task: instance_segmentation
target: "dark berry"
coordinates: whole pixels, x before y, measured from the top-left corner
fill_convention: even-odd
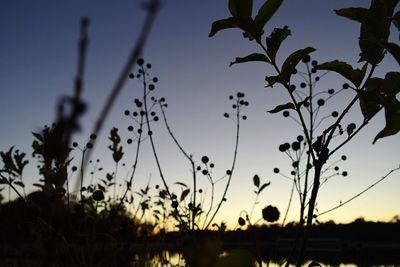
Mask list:
[[[294,151],[296,151],[300,149],[300,143],[298,142],[293,142],[291,146]]]
[[[92,196],[95,201],[100,201],[104,199],[104,195],[103,191],[99,190],[97,190],[93,192]]]
[[[314,60],[310,63],[314,66],[315,66],[319,63],[315,60]]]
[[[247,116],[242,116],[242,119],[245,120],[247,119]]]
[[[328,93],[332,95],[333,93],[334,95],[335,90],[331,88],[331,89],[328,90]]]
[[[212,163],[208,166],[210,166],[210,168],[214,168],[215,164],[214,166],[214,163]]]
[[[343,171],[342,174],[344,177],[348,175],[348,172],[347,171]]]
[[[95,140],[97,136],[95,134],[91,134],[90,137],[91,140]]]
[[[71,170],[74,172],[77,171],[77,167],[76,166],[72,166]]]
[[[207,164],[209,160],[210,159],[206,156],[203,156],[201,159],[202,163]]]
[[[208,173],[209,172],[205,169],[203,169],[202,172],[203,175],[207,175]]]
[[[73,147],[77,147],[78,145],[78,143],[77,142],[73,142],[72,145]]]
[[[307,56],[303,57],[302,61],[303,63],[307,63],[310,62],[311,59],[309,55],[305,55]]]
[[[347,159],[346,155],[342,155],[341,158],[343,161]]]
[[[133,126],[129,126],[128,129],[128,131],[133,131],[134,127]]]
[[[318,99],[317,103],[319,106],[323,106],[325,104],[325,100],[323,99]]]
[[[348,89],[350,87],[348,83],[344,83],[343,85],[343,89]]]
[[[307,86],[305,82],[302,82],[300,85],[301,88],[305,88]]]
[[[227,118],[229,118],[229,114],[228,113],[224,113],[224,117]]]
[[[151,64],[146,64],[146,66],[149,70],[152,66]]]
[[[159,117],[158,116],[154,116],[153,120],[157,122],[159,119]]]
[[[93,148],[93,144],[89,142],[86,144],[86,148],[89,149]]]
[[[300,142],[304,140],[304,137],[302,135],[298,135],[300,136],[297,136],[297,140]]]
[[[338,171],[339,169],[338,165],[337,167],[336,165],[334,168],[335,171]]]
[[[283,114],[284,117],[289,117],[290,113],[289,111],[284,111]]]
[[[137,63],[140,67],[141,66],[144,64],[144,59],[143,58],[139,58],[137,61]]]
[[[280,172],[279,168],[274,168],[273,171],[275,173],[279,173]]]
[[[171,205],[172,207],[172,208],[176,209],[177,208],[179,204],[178,201],[173,201]]]
[[[280,215],[280,213],[278,209],[277,208],[270,205],[266,207],[262,210],[262,215],[263,219],[267,221],[268,222],[274,222],[278,220]]]
[[[131,73],[130,75],[129,73],[129,78],[132,79],[135,77],[133,73]]]
[[[149,90],[151,91],[155,89],[155,88],[154,84],[150,84],[148,87]]]
[[[227,175],[231,175],[232,173],[232,171],[231,170],[227,170],[226,173]]]
[[[154,83],[157,83],[158,82],[158,78],[156,77],[155,77],[152,79]]]
[[[339,115],[337,111],[334,111],[331,113],[332,117],[337,117]]]
[[[245,219],[241,217],[239,217],[238,222],[238,223],[240,226],[244,226],[245,224]]]

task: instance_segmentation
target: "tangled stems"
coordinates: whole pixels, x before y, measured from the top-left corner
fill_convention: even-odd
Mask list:
[[[144,112],[145,120],[148,131],[148,134],[153,153],[159,172],[159,174],[163,183],[165,189],[170,199],[172,200],[173,198],[168,186],[162,170],[161,166],[156,149],[151,129],[150,122],[148,114],[149,109],[148,108],[147,97],[148,93],[147,88],[147,83],[146,76],[147,75],[143,75],[143,92]],[[179,212],[178,207],[174,207],[177,214],[177,218],[179,222],[183,225],[184,225],[184,221],[181,216]],[[145,74],[145,71],[143,65],[141,71]]]

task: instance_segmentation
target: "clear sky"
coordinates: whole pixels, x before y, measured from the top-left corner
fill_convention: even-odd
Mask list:
[[[153,65],[152,74],[160,78],[155,93],[157,97],[165,96],[168,103],[168,117],[174,132],[187,151],[195,156],[198,162],[206,154],[215,165],[214,177],[222,177],[231,164],[234,141],[234,124],[223,117],[223,113],[232,110],[228,95],[243,91],[251,105],[245,111],[248,119],[243,122],[236,169],[227,198],[228,202],[223,206],[217,221],[224,220],[234,224],[242,210],[250,211],[254,198],[252,180],[253,174],[258,174],[264,182],[272,182],[260,197],[253,220],[258,219],[262,208],[267,205],[277,206],[283,215],[286,208],[292,183],[271,170],[278,166],[287,175],[290,171],[290,160],[277,149],[281,143],[294,140],[301,131],[292,120],[283,118],[281,114],[269,114],[265,112],[278,104],[288,102],[288,94],[280,87],[264,88],[264,76],[273,74],[273,70],[260,63],[246,64],[229,67],[229,63],[237,56],[244,56],[253,52],[261,52],[257,45],[242,38],[239,30],[226,30],[211,38],[207,38],[212,21],[228,17],[227,1],[204,0],[200,1],[175,0],[164,2],[144,51],[144,58]],[[31,154],[31,133],[52,122],[56,103],[60,95],[71,94],[76,67],[79,21],[82,16],[88,16],[91,21],[89,31],[90,39],[85,81],[84,97],[89,104],[89,110],[83,120],[83,131],[75,137],[79,141],[86,140],[105,100],[135,41],[144,18],[144,12],[139,7],[140,1],[73,0],[69,1],[28,0],[1,0],[0,5],[0,31],[1,37],[0,62],[0,150],[4,151],[12,145]],[[311,45],[318,50],[311,55],[320,62],[336,59],[344,60],[356,66],[359,52],[357,41],[359,29],[357,24],[335,15],[333,9],[351,6],[365,6],[368,1],[325,1],[311,0],[307,1],[287,0],[267,26],[266,32],[270,33],[273,28],[288,25],[293,33],[284,43],[278,57],[280,63],[292,51]],[[346,154],[348,159],[339,166],[350,173],[347,177],[336,176],[321,188],[318,209],[322,211],[336,205],[364,189],[391,169],[399,165],[400,135],[383,139],[372,145],[373,138],[384,125],[384,114],[379,114],[358,136],[336,154],[332,162]],[[371,220],[389,220],[400,213],[400,174],[396,173],[371,191],[344,207],[321,218],[347,222],[361,216]],[[128,137],[127,127],[131,124],[123,114],[123,110],[133,108],[133,99],[140,96],[140,84],[133,80],[128,82],[113,109],[100,136],[93,156],[100,159],[105,169],[112,171],[111,154],[107,151],[109,130],[114,126],[120,128],[125,141]],[[181,181],[191,184],[190,167],[167,135],[164,125],[157,123],[154,135],[163,167],[170,184]],[[150,144],[146,142],[134,186],[138,189],[144,186],[151,175],[151,185],[161,184],[150,149]],[[319,84],[320,91],[330,88],[340,89],[344,80],[333,74],[327,74]],[[353,93],[349,91],[340,95],[325,108],[327,114],[346,103]],[[381,76],[388,71],[398,71],[398,64],[388,55],[376,74]],[[27,184],[37,181],[36,164],[33,159],[25,175]],[[132,164],[134,145],[129,146],[124,142],[124,148],[127,152],[123,160],[128,166]],[[359,124],[363,121],[357,106],[348,121]],[[294,198],[288,220],[296,220],[298,198]],[[200,184],[208,194],[206,179],[200,176]],[[222,193],[223,180],[217,186],[217,197]],[[263,1],[255,1],[254,7],[259,7]]]

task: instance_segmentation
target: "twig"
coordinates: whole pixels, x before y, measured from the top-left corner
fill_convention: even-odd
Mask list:
[[[322,212],[315,216],[318,217],[325,214],[337,209],[343,206],[348,203],[357,198],[363,194],[368,191],[376,185],[381,182],[385,179],[391,174],[396,171],[400,169],[400,166],[391,170],[385,175],[374,183],[362,191],[344,202],[342,202],[338,205],[332,208]]]

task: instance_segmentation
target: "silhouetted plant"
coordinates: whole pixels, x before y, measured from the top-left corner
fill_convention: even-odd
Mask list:
[[[270,113],[282,112],[285,117],[290,117],[289,109],[295,112],[305,138],[308,154],[306,173],[302,193],[300,221],[299,225],[302,238],[300,253],[297,259],[297,267],[302,264],[309,231],[313,222],[315,207],[320,186],[323,167],[334,153],[359,133],[380,110],[385,109],[386,127],[375,136],[374,143],[381,138],[396,134],[400,131],[400,102],[395,98],[399,91],[400,72],[388,72],[383,79],[373,76],[378,64],[382,61],[387,51],[400,63],[400,48],[398,44],[389,42],[390,28],[392,21],[399,29],[399,16],[393,12],[399,1],[372,0],[369,8],[345,8],[336,10],[336,14],[360,23],[360,31],[359,44],[361,52],[359,62],[365,62],[360,69],[355,69],[347,63],[336,60],[319,64],[308,55],[316,50],[311,47],[297,50],[288,56],[280,67],[275,57],[282,43],[291,33],[288,26],[274,29],[263,43],[265,25],[278,10],[283,0],[267,0],[260,8],[254,18],[252,16],[253,0],[229,0],[229,10],[232,16],[228,18],[216,21],[212,24],[209,36],[213,36],[219,31],[231,28],[237,28],[243,31],[243,36],[251,41],[256,41],[263,53],[254,53],[244,57],[237,57],[230,65],[254,61],[260,61],[272,66],[277,75],[266,75],[267,88],[279,84],[285,88],[290,98],[290,102],[278,105]],[[320,109],[330,97],[325,98],[316,98],[320,93],[316,92],[315,83],[320,80],[320,76],[311,78],[319,70],[333,71],[350,81],[342,85],[342,90],[352,89],[355,93],[353,98],[343,110],[331,112],[334,121],[323,130],[317,129],[320,124],[315,122]],[[353,121],[345,125],[343,120],[358,100],[364,119],[359,127]],[[292,82],[292,76],[298,73],[296,67],[302,60],[308,71],[299,75],[304,75],[305,82],[300,83],[300,89]],[[295,150],[300,149],[299,144],[294,142],[294,147],[287,143],[279,149],[284,152],[291,147]],[[342,139],[335,144],[331,141],[339,135]],[[313,169],[312,183],[308,179],[308,173]],[[308,210],[307,215],[303,214],[306,201]],[[334,95],[336,90],[328,90],[328,94]],[[308,196],[310,183],[312,184],[310,199]],[[308,92],[301,92],[301,90],[308,87]],[[305,231],[302,230],[306,219]]]

